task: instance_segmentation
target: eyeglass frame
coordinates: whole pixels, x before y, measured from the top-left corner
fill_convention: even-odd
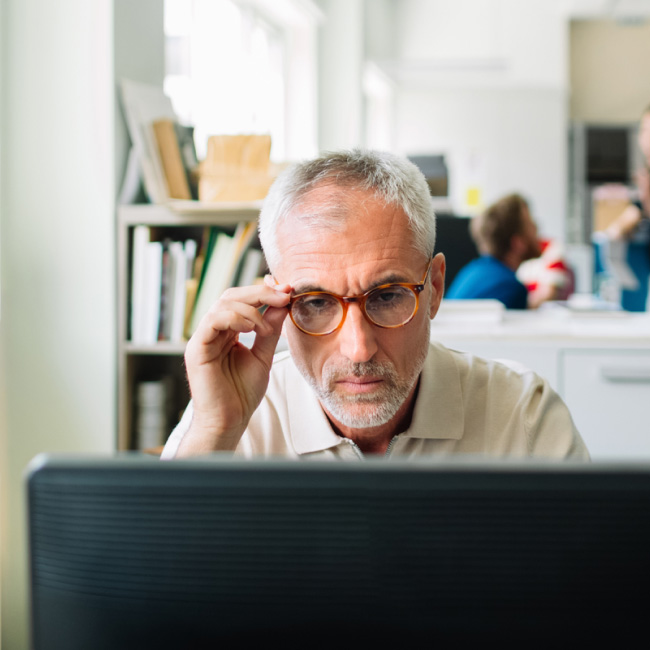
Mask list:
[[[349,304],[354,302],[358,303],[363,316],[370,324],[383,329],[396,329],[404,326],[411,322],[419,310],[419,295],[425,288],[433,261],[433,257],[428,264],[422,281],[418,283],[393,282],[380,285],[369,290],[362,294],[353,296],[343,296],[327,291],[314,291],[304,292],[291,297],[287,307],[291,320],[300,331],[311,336],[325,336],[333,333],[342,328],[346,318]],[[343,313],[340,322],[335,328],[323,333],[315,333],[307,331],[297,324],[293,317],[292,306],[298,298],[312,295],[325,295],[330,296],[337,300],[342,307]],[[412,291],[416,301],[414,311],[407,320],[398,325],[382,325],[374,322],[367,313],[365,305],[369,295],[374,292],[391,287],[403,287]]]

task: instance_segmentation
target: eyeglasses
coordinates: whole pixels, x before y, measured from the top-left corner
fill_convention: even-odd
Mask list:
[[[301,293],[292,297],[288,306],[291,319],[298,329],[307,334],[314,336],[322,336],[330,334],[341,328],[345,320],[349,304],[353,302],[358,303],[363,314],[369,322],[379,327],[389,329],[401,327],[411,321],[417,312],[419,304],[419,294],[424,289],[432,262],[430,260],[421,283],[392,283],[379,286],[357,296],[341,296],[329,292],[319,291]]]

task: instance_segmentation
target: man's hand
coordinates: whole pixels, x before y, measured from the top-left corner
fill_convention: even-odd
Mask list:
[[[629,205],[607,228],[605,232],[613,241],[624,240],[630,237],[642,218],[642,214],[638,207],[634,205]]]
[[[265,285],[228,289],[203,318],[186,348],[185,361],[193,403],[193,417],[191,425],[180,444],[176,457],[203,454],[218,450],[234,450],[267,388],[274,353],[284,320],[288,314],[287,306],[292,288],[288,285]],[[256,334],[253,346],[249,349],[238,341],[239,334],[252,331]],[[262,314],[259,308],[265,306],[267,310]]]

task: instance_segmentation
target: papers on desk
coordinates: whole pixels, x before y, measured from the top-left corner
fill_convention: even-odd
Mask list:
[[[441,325],[489,323],[500,323],[503,319],[505,311],[505,306],[500,301],[491,299],[471,300],[451,300],[443,299],[438,313],[433,322]]]
[[[560,310],[558,311],[571,318],[609,318],[613,317],[617,318],[624,317],[630,313],[622,309],[621,304],[606,301],[593,294],[581,294],[577,293],[570,296],[567,301],[557,301],[542,305],[542,308]]]
[[[627,262],[627,249],[628,245],[626,241],[611,240],[603,233],[596,232],[593,236],[593,241],[599,245],[601,250],[601,261],[607,274],[617,282],[621,289],[632,291],[636,291],[639,287],[639,281]]]

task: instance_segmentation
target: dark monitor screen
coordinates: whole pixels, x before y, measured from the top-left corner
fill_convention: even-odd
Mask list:
[[[592,184],[613,183],[628,183],[630,178],[629,159],[629,136],[627,127],[599,127],[593,126],[586,129],[587,150],[586,163],[587,171],[587,181]]]
[[[479,252],[470,234],[470,228],[471,218],[441,213],[436,215],[436,243],[434,253],[442,252],[446,259],[446,266],[445,289],[449,287],[460,270],[470,262],[480,256]]]
[[[391,640],[403,647],[416,642],[481,641],[487,638],[560,639],[567,633],[620,632],[622,645],[631,633],[644,629],[650,603],[650,465],[624,466],[479,462],[407,462],[317,463],[289,461],[244,461],[218,457],[194,461],[162,462],[135,457],[102,460],[39,458],[28,475],[32,637],[34,650],[133,648],[202,648],[281,641],[283,647],[331,647],[359,637],[367,648]]]

